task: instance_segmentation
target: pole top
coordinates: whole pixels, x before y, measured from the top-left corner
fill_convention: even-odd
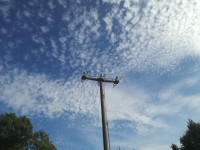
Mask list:
[[[121,77],[119,78],[117,75],[116,78],[114,80],[110,79],[106,79],[104,74],[103,76],[102,74],[98,77],[94,77],[88,76],[86,72],[84,71],[82,76],[81,79],[82,81],[87,80],[91,80],[99,82],[109,82],[114,84],[114,85],[118,84],[120,79],[121,79]]]

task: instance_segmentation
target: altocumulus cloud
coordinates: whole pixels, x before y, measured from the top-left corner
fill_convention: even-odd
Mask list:
[[[0,9],[1,19],[5,23],[1,25],[1,34],[2,38],[0,42],[2,46],[0,83],[0,88],[1,92],[0,101],[13,108],[20,111],[24,114],[41,114],[51,118],[71,113],[75,117],[80,114],[89,115],[95,118],[99,113],[99,108],[97,102],[98,98],[97,88],[97,84],[87,83],[81,84],[80,79],[81,73],[85,67],[93,74],[105,73],[111,76],[116,74],[125,75],[130,71],[158,71],[163,74],[172,70],[178,66],[183,60],[189,57],[199,57],[200,53],[199,37],[200,29],[198,28],[200,21],[200,2],[196,0],[190,1],[186,1],[182,0],[170,2],[166,1],[149,1],[145,3],[142,1],[108,1],[108,0],[97,2],[88,1],[88,6],[84,2],[78,1],[68,2],[60,0],[56,1],[49,1],[47,6],[44,1],[39,5],[40,1],[27,2],[19,11],[16,18],[12,21],[12,11],[16,12],[19,2],[4,0]],[[132,122],[137,122],[138,131],[145,129],[141,125],[151,126],[161,128],[169,128],[157,115],[161,113],[165,114],[172,113],[169,107],[178,105],[181,108],[188,104],[189,97],[183,97],[181,93],[175,96],[182,99],[185,102],[182,107],[175,102],[170,101],[166,106],[162,103],[156,105],[150,104],[149,100],[151,95],[141,87],[136,86],[129,90],[126,85],[122,85],[124,90],[117,90],[112,94],[111,86],[108,90],[108,97],[110,100],[108,103],[109,119],[113,121],[118,120],[128,120]],[[168,91],[168,95],[160,93],[160,100],[168,99],[173,96],[173,92],[178,91],[178,84],[172,91]],[[199,95],[196,95],[191,105],[192,109],[198,102]],[[162,108],[162,112],[154,108],[158,106]],[[26,57],[26,62],[20,61]],[[18,29],[21,33],[18,37],[14,36],[19,34]],[[110,9],[102,9],[107,6]],[[10,37],[10,43],[6,42]],[[124,98],[124,102],[119,100]],[[133,89],[135,92],[130,94]],[[26,10],[30,9],[32,13]],[[8,30],[5,29],[8,24]],[[63,76],[67,73],[67,77]]]

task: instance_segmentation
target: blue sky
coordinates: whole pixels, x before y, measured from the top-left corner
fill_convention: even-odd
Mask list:
[[[14,112],[20,115],[27,115],[31,120],[36,130],[43,129],[49,134],[53,142],[59,150],[73,149],[78,150],[103,150],[100,109],[99,90],[98,84],[90,81],[81,82],[80,78],[85,69],[90,75],[97,76],[102,73],[108,78],[113,78],[117,75],[123,77],[119,84],[113,88],[112,84],[106,84],[106,101],[110,132],[111,149],[115,150],[120,146],[124,150],[156,150],[169,150],[172,143],[179,144],[179,138],[186,128],[186,123],[189,118],[199,122],[200,104],[200,14],[200,2],[196,0],[177,0],[171,1],[165,0],[161,1],[155,0],[95,0],[48,0],[44,1],[34,0],[0,0],[0,113]]]

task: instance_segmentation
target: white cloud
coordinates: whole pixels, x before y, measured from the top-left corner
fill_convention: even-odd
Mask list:
[[[184,58],[192,56],[199,56],[199,27],[199,2],[186,1],[176,2],[161,1],[157,2],[152,0],[147,2],[145,7],[142,9],[141,5],[138,1],[134,3],[130,1],[105,1],[113,5],[104,17],[100,19],[99,8],[86,9],[83,7],[79,7],[76,2],[72,5],[61,16],[62,20],[67,22],[66,26],[65,26],[58,31],[59,35],[55,43],[61,42],[61,46],[57,44],[60,52],[56,58],[60,61],[63,66],[68,66],[71,68],[78,68],[87,66],[89,62],[94,62],[89,65],[89,69],[92,70],[98,68],[97,73],[106,71],[106,73],[110,72],[115,73],[125,73],[129,70],[157,70],[161,69],[163,72],[171,70],[177,66]],[[54,19],[52,14],[55,13],[40,9],[37,13],[39,17],[47,19],[49,24],[53,23]],[[32,35],[32,40],[45,46],[46,42],[39,34]],[[106,45],[100,44],[106,46],[101,50],[99,44],[98,46],[100,38],[105,38],[109,41]],[[50,26],[41,26],[40,30],[45,33],[50,31]],[[62,5],[67,5],[66,1],[60,0],[57,2]],[[103,20],[107,27],[103,30],[101,24]],[[112,32],[114,27],[116,31],[117,26],[119,29],[119,33]],[[51,0],[48,4],[52,9],[53,7]],[[83,57],[82,53],[86,54],[88,57]],[[106,32],[106,36],[104,37],[105,33],[102,33],[102,31]],[[55,57],[54,50],[52,56]],[[119,7],[119,3],[124,5],[120,6]],[[30,14],[29,10],[26,14]],[[28,28],[26,24],[24,28]]]
[[[67,2],[64,0],[58,0],[58,2],[62,7],[66,8],[67,6]]]
[[[112,19],[110,17],[106,16],[104,19],[104,23],[105,22],[107,27],[106,27],[109,33],[110,32],[112,31]]]
[[[49,27],[47,26],[41,26],[40,28],[43,33],[45,33],[49,31]]]
[[[51,0],[50,2],[49,0],[48,5],[50,9],[54,9],[56,7]]]
[[[66,13],[62,15],[62,20],[64,21],[68,21],[66,22],[70,21],[70,15]]]
[[[54,37],[49,39],[51,48],[48,52],[50,56],[58,60],[71,73],[66,80],[60,79],[50,79],[47,75],[26,73],[25,71],[11,71],[0,74],[0,90],[2,93],[0,97],[1,102],[14,109],[21,111],[22,114],[43,115],[52,118],[64,115],[73,120],[81,115],[87,115],[91,120],[82,120],[82,125],[100,127],[100,109],[98,87],[96,83],[86,82],[82,85],[80,81],[80,73],[85,67],[93,74],[106,73],[110,75],[125,75],[129,70],[146,71],[152,70],[162,72],[172,71],[183,60],[188,57],[199,57],[200,53],[199,34],[199,1],[195,6],[193,2],[186,3],[185,1],[178,2],[158,1],[148,1],[146,8],[141,10],[139,4],[134,4],[129,1],[124,2],[123,8],[119,8],[120,1],[104,1],[114,5],[113,7],[104,18],[100,18],[97,8],[86,11],[85,7],[77,9],[76,6],[68,7],[75,18],[71,18],[67,10],[62,16],[62,21],[69,23],[58,31],[59,37]],[[109,122],[111,127],[130,128],[138,132],[135,134],[150,135],[155,132],[162,131],[163,134],[169,132],[172,123],[164,117],[180,116],[185,119],[186,117],[185,113],[198,111],[200,104],[200,95],[196,93],[189,95],[185,95],[181,92],[183,87],[190,88],[200,81],[198,76],[192,76],[163,88],[164,89],[154,95],[144,88],[132,83],[128,85],[123,83],[113,89],[111,86],[106,86],[106,98]],[[101,21],[105,22],[108,33],[108,45],[103,45],[105,49],[101,49],[97,45],[96,41],[100,42],[99,37],[103,37]],[[146,139],[147,146],[141,145],[141,149],[145,150],[156,149],[170,149],[165,144],[161,144],[155,147],[149,144]],[[39,34],[35,34],[31,36],[34,42],[45,46],[47,42]],[[54,20],[52,16],[41,10],[37,12],[40,17],[47,19],[51,24]],[[115,146],[128,144],[128,148],[132,147],[130,139],[135,139],[131,136],[128,142],[118,140]],[[37,50],[31,52],[35,55],[47,52],[42,46]],[[118,25],[113,23],[113,20],[118,21],[120,33],[115,33],[111,31]],[[44,34],[50,30],[49,26],[42,26],[39,28]],[[12,60],[12,55],[9,50],[4,57],[7,61]],[[97,138],[91,130],[92,142],[96,144]],[[66,8],[66,1],[58,0],[59,4]],[[119,126],[115,121],[126,121],[129,123],[121,123]],[[49,1],[49,8],[54,8]],[[155,96],[160,100],[153,101]],[[195,68],[198,72],[199,65]],[[9,43],[11,48],[13,43]],[[29,56],[24,56],[26,60]],[[2,28],[2,32],[6,31]]]
[[[13,1],[8,0],[4,0],[3,2],[2,0],[2,5],[0,7],[0,15],[2,15],[5,20],[10,14],[11,10],[11,9],[13,5]]]
[[[26,10],[23,12],[23,13],[25,17],[31,17],[31,15],[30,11]]]
[[[54,117],[54,115],[59,114],[64,114],[65,112],[80,113],[78,112],[93,114],[98,113],[94,110],[97,108],[93,107],[94,101],[93,96],[95,92],[91,91],[88,91],[85,89],[81,89],[81,82],[77,82],[77,79],[73,79],[65,83],[59,80],[55,81],[48,80],[44,75],[28,75],[24,72],[15,71],[10,74],[5,75],[0,77],[1,85],[1,92],[2,90],[1,100],[9,106],[17,110],[22,110],[22,113],[44,114],[50,117]],[[86,99],[80,94],[81,90],[86,92],[84,96],[92,98]],[[92,85],[88,85],[88,89],[89,87]]]
[[[190,2],[186,3],[185,1],[177,2],[173,2],[163,1],[155,4],[155,1],[148,1],[147,5],[143,11],[143,15],[139,14],[139,9],[140,5],[132,5],[124,3],[125,8],[119,8],[115,5],[109,13],[109,18],[107,15],[104,20],[106,22],[108,31],[109,31],[113,28],[110,20],[115,19],[120,23],[122,32],[117,40],[120,44],[116,47],[118,54],[123,56],[122,61],[128,61],[125,66],[124,71],[131,69],[135,69],[144,70],[161,68],[162,69],[168,71],[178,65],[180,61],[187,57],[199,55],[198,45],[199,33],[200,32],[198,26],[200,22],[199,19],[199,2]],[[125,18],[123,12],[126,12]],[[113,38],[110,38],[112,42],[113,42]],[[136,8],[138,9],[133,9],[132,6]],[[143,16],[141,20],[139,19]]]
[[[108,109],[107,107],[108,113],[108,117],[110,121],[119,120],[123,120],[130,121],[130,127],[132,127],[136,128],[139,132],[143,133],[147,131],[149,127],[158,128],[163,128],[168,129],[168,125],[164,122],[162,120],[156,119],[155,120],[157,114],[154,115],[148,112],[149,107],[152,108],[155,106],[151,106],[151,97],[144,91],[138,87],[134,87],[134,85],[125,85],[119,89],[117,87],[113,89],[110,88],[106,90],[106,98]],[[136,123],[132,125],[131,125],[134,121]]]
[[[76,69],[88,67],[88,70],[96,70],[96,74],[102,72],[123,74],[130,70],[161,70],[164,72],[172,70],[184,59],[191,56],[199,56],[199,30],[198,25],[199,21],[199,2],[196,2],[195,6],[193,2],[185,3],[185,1],[181,1],[181,3],[175,2],[160,1],[157,3],[154,1],[148,1],[144,9],[142,10],[139,2],[132,3],[130,0],[123,3],[124,5],[119,7],[120,1],[110,1],[113,5],[104,18],[100,18],[98,8],[88,9],[88,10],[83,7],[77,8],[78,5],[74,4],[67,9],[61,16],[66,25],[58,31],[59,37],[55,41],[57,48],[51,51],[51,55],[59,61],[63,67],[67,66]],[[49,23],[51,24],[54,19],[52,14],[39,9],[37,13],[42,18],[50,19]],[[45,47],[46,41],[36,34],[32,38],[35,42],[40,43]],[[106,38],[109,41],[102,50],[99,47],[99,42],[100,38]],[[41,26],[40,29],[43,33],[50,31],[49,26]],[[102,21],[106,23],[106,28],[102,31]],[[116,31],[117,26],[119,29],[119,33],[112,32],[114,27]],[[59,3],[64,5],[67,3],[61,0]],[[101,31],[108,32],[105,37],[103,36],[106,34]],[[59,48],[59,52],[55,53]]]
[[[200,105],[200,93],[186,94],[185,95],[184,88],[190,90],[197,90],[193,87],[200,82],[199,77],[195,75],[193,75],[188,77],[187,77],[176,83],[167,88],[160,92],[159,98],[162,103],[163,101],[163,106],[159,106],[159,108],[164,108],[163,110],[167,110],[166,111],[165,113],[170,114],[180,113],[180,112],[185,110],[186,108],[189,110],[197,110],[197,109]],[[162,113],[162,110],[163,109],[159,109],[157,113],[160,114],[161,111]]]
[[[44,38],[36,34],[33,34],[31,38],[33,39],[31,40],[37,43],[42,44],[44,47],[46,44]]]
[[[122,1],[118,0],[103,0],[104,3],[111,3],[118,4]]]
[[[2,94],[0,98],[2,102],[6,104],[14,109],[19,110],[24,114],[37,114],[35,115],[43,114],[51,118],[56,117],[62,115],[67,115],[69,118],[68,112],[70,112],[76,117],[78,117],[79,113],[91,116],[94,120],[100,113],[99,100],[99,96],[97,83],[92,83],[88,81],[82,84],[79,77],[75,77],[74,75],[66,81],[60,80],[49,80],[46,76],[38,74],[33,75],[29,75],[25,72],[20,71],[16,70],[9,73],[0,77],[1,88]],[[119,90],[118,88],[112,89],[111,87],[106,90],[106,98],[108,114],[108,117],[111,122],[117,120],[126,120],[137,123],[133,126],[141,133],[148,131],[148,127],[161,128],[169,128],[162,120],[153,118],[160,115],[147,108],[155,109],[153,105],[152,107],[148,101],[150,98],[143,89],[138,89],[138,87],[133,87],[130,89],[122,87]],[[93,125],[97,124],[94,121]],[[195,100],[193,104],[197,103]]]

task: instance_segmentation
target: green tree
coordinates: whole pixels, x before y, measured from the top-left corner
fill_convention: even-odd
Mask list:
[[[173,143],[171,147],[172,149],[173,150],[200,150],[200,123],[198,122],[196,123],[191,120],[189,120],[187,125],[187,129],[188,128],[184,134],[180,139],[181,146],[179,147],[174,144]]]
[[[4,114],[1,114],[0,117],[0,149],[3,150],[50,150],[56,150],[55,146],[52,143],[49,138],[48,134],[41,130],[37,132],[33,132],[33,127],[29,119],[25,116],[18,117],[13,113],[6,114],[8,113]]]
[[[13,113],[9,114],[4,114],[0,115],[0,145],[2,150],[5,149],[23,149],[24,146],[29,139],[31,139],[32,135],[32,125],[29,119],[23,116],[24,117],[18,117]]]
[[[37,150],[56,150],[55,146],[53,145],[49,138],[48,134],[47,134],[42,130],[39,131],[34,133],[33,144]]]
[[[179,150],[178,146],[174,144],[172,144],[171,148],[174,150]]]

